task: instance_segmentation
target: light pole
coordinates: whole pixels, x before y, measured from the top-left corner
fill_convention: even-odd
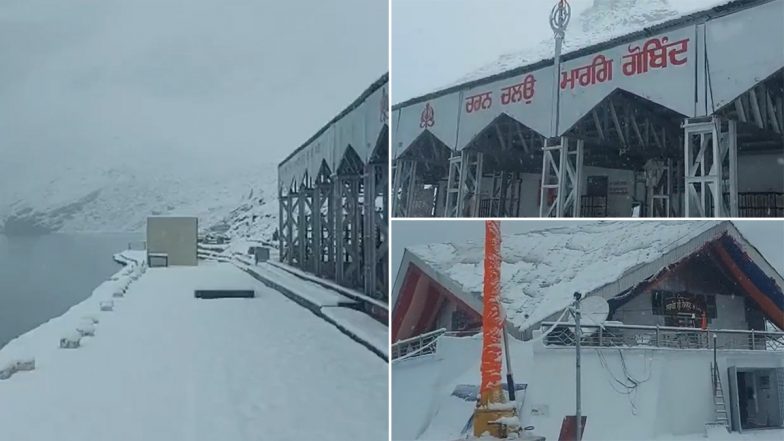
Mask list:
[[[571,18],[571,7],[567,0],[559,0],[553,8],[550,15],[550,26],[554,33],[555,37],[554,74],[555,75],[554,88],[554,95],[553,99],[555,103],[552,123],[554,127],[556,138],[559,134],[560,102],[561,56],[563,41],[565,37],[565,33]]]
[[[574,292],[574,301],[572,311],[571,311],[575,321],[575,337],[576,359],[576,428],[575,441],[580,441],[581,439],[582,426],[581,413],[581,340],[582,336],[581,325],[581,313],[580,304],[582,295],[578,292]]]

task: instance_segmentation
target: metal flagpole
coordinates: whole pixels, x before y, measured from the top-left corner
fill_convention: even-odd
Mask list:
[[[554,90],[554,101],[555,103],[552,123],[555,130],[554,136],[559,136],[560,104],[561,55],[562,47],[566,29],[570,21],[571,15],[571,7],[567,0],[559,0],[552,10],[550,16],[550,24],[555,36],[554,72],[555,78],[553,90]]]
[[[581,316],[580,303],[582,295],[578,292],[574,292],[574,296],[575,300],[573,313],[575,321],[575,336],[576,358],[576,429],[575,440],[580,441],[581,439],[582,426],[581,413],[581,340],[582,336],[581,325]]]

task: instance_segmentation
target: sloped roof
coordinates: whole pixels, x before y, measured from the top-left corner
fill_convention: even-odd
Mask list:
[[[525,329],[564,309],[572,301],[575,290],[587,295],[615,295],[640,283],[668,266],[699,250],[708,242],[729,234],[762,269],[778,288],[779,294],[784,286],[784,280],[744,238],[729,221],[676,221],[628,222],[599,222],[587,225],[577,225],[502,236],[501,295],[508,321],[519,329]],[[483,279],[483,242],[468,241],[460,243],[443,243],[410,247],[406,250],[452,285],[458,287],[464,295],[476,299],[481,298]]]

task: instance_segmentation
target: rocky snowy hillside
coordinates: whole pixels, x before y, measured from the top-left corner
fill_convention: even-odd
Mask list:
[[[33,234],[57,231],[81,232],[130,231],[143,230],[147,215],[181,214],[199,216],[201,230],[215,229],[235,236],[270,239],[277,225],[276,166],[271,164],[241,169],[211,163],[211,167],[178,167],[174,169],[150,169],[136,165],[110,168],[99,172],[90,171],[89,167],[78,167],[66,170],[58,176],[52,175],[47,179],[26,179],[20,176],[18,186],[5,186],[0,192],[0,231],[9,234]]]

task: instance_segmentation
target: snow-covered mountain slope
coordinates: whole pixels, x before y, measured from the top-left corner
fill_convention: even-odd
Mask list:
[[[161,0],[0,0],[0,226],[16,232],[138,230],[148,214],[186,213],[200,216],[202,227],[221,222],[224,217],[236,218],[244,232],[264,227],[243,224],[244,213],[266,214],[264,204],[273,200],[274,165],[278,163],[387,70],[388,8],[386,0],[287,1]]]
[[[201,230],[215,228],[240,237],[253,236],[261,240],[269,240],[277,225],[276,166],[272,164],[238,166],[217,163],[205,164],[185,163],[153,168],[139,163],[132,165],[114,166],[79,166],[69,167],[58,175],[52,173],[48,179],[18,177],[20,185],[4,186],[0,191],[0,229],[10,234],[19,234],[58,231],[96,232],[101,231],[138,231],[143,229],[147,215],[181,214],[199,216]]]

